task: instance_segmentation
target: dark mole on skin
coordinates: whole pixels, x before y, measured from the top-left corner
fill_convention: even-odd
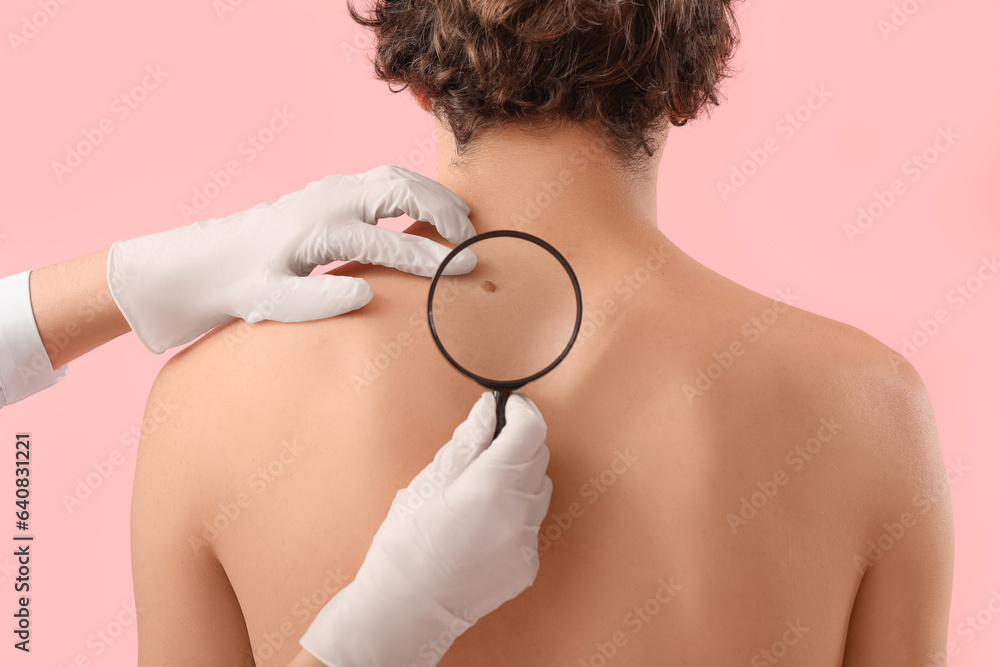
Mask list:
[[[482,290],[489,292],[493,292],[496,290],[496,286],[492,281],[486,280],[481,283]]]

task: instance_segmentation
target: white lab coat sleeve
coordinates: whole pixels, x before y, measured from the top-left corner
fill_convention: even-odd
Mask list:
[[[53,385],[66,374],[66,365],[54,371],[38,332],[31,307],[29,291],[29,271],[0,279],[0,408],[18,401]]]

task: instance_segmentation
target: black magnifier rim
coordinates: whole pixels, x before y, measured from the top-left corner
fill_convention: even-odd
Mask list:
[[[503,391],[513,391],[549,372],[566,357],[578,336],[582,321],[583,308],[581,289],[575,273],[565,257],[550,244],[536,236],[518,230],[495,230],[478,234],[463,242],[450,251],[438,267],[432,279],[427,300],[427,316],[432,336],[438,348],[451,365],[468,377],[488,388]],[[554,361],[540,371],[522,379],[509,381],[498,381],[483,377],[469,371],[456,361],[446,350],[437,333],[432,312],[433,298],[438,281],[448,263],[461,251],[474,243],[496,237],[509,237],[522,239],[532,242],[546,250],[558,260],[569,276],[574,290],[577,309],[574,328],[569,341],[565,348]]]

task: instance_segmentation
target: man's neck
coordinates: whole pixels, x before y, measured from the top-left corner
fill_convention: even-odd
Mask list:
[[[439,160],[436,179],[463,198],[472,210],[470,218],[478,233],[498,229],[515,229],[540,236],[565,252],[583,259],[608,248],[636,242],[647,245],[650,238],[658,237],[656,206],[656,173],[659,161],[659,153],[647,171],[636,175],[620,168],[602,140],[581,126],[575,125],[541,136],[533,136],[513,127],[491,132],[453,164],[455,152],[451,135],[438,123]]]

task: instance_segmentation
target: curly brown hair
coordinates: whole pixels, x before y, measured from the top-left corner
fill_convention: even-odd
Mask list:
[[[409,87],[428,109],[448,124],[460,154],[481,130],[528,118],[539,127],[564,122],[598,123],[611,148],[628,168],[642,168],[659,147],[653,136],[665,130],[667,121],[681,126],[710,105],[718,106],[720,81],[733,75],[729,65],[740,39],[732,0],[376,0],[368,18],[360,15],[348,0],[348,10],[353,20],[373,29],[376,39],[375,74],[397,93]]]

